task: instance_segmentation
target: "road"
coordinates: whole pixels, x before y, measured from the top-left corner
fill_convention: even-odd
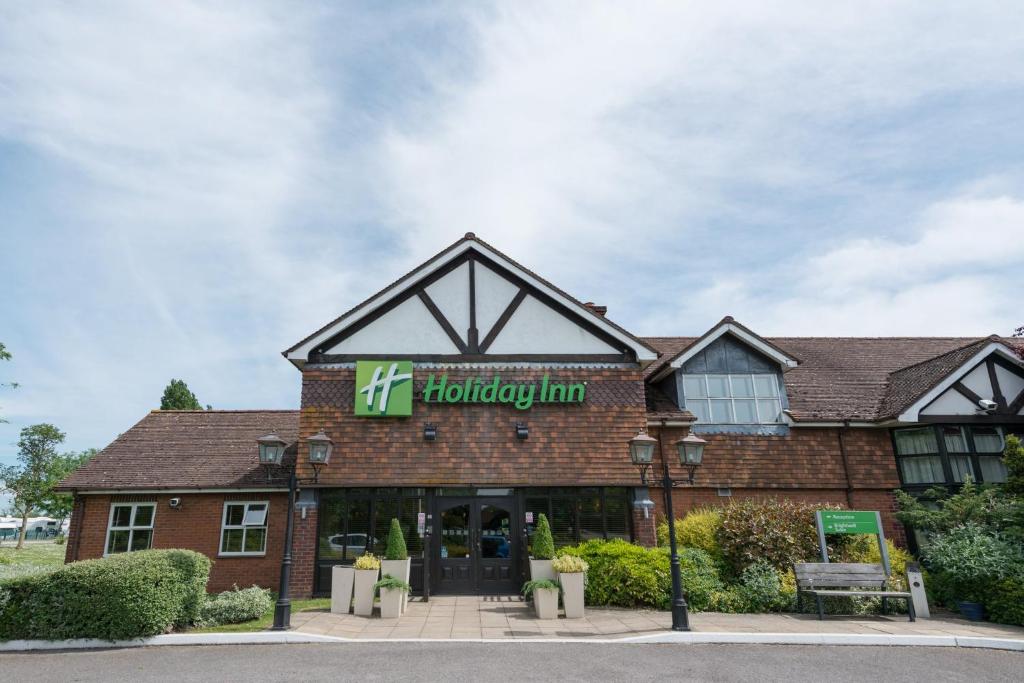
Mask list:
[[[553,644],[513,642],[507,643],[375,643],[168,647],[40,653],[0,653],[0,681],[123,681],[133,683],[151,681],[325,681],[354,680],[421,681],[610,680],[637,681],[869,681],[1019,681],[1024,670],[1024,653],[962,648],[781,646],[646,644]]]

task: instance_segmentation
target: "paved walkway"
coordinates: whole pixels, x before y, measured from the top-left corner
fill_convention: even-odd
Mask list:
[[[378,612],[371,618],[320,611],[299,612],[292,615],[292,627],[303,633],[363,639],[524,639],[569,638],[594,639],[625,638],[663,633],[670,628],[671,617],[669,612],[610,608],[587,608],[584,619],[539,620],[535,618],[533,608],[517,596],[437,596],[426,602],[412,598],[405,615],[398,619],[381,619]],[[905,616],[881,617],[828,617],[820,622],[815,615],[693,613],[690,626],[697,632],[834,634],[964,636],[1024,639],[1024,628],[963,620],[950,615],[910,623]]]

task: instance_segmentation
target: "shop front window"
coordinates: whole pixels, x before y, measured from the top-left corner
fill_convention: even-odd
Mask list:
[[[630,516],[629,489],[622,487],[571,488],[529,489],[525,500],[526,508],[526,525],[528,540],[528,551],[532,552],[533,539],[539,514],[544,513],[548,518],[556,548],[572,545],[588,540],[618,538],[630,540]]]
[[[423,539],[417,532],[418,514],[426,512],[426,501],[423,489],[415,488],[402,489],[390,488],[386,489],[361,489],[323,490],[320,500],[319,560],[338,561],[348,564],[367,551],[383,555],[392,518],[399,519],[410,558],[423,557]]]

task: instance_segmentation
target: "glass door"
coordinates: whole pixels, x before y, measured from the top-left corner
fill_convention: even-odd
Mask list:
[[[518,552],[514,527],[514,498],[438,499],[435,527],[437,540],[436,559],[438,566],[436,591],[440,593],[491,594],[518,592],[519,588],[515,570]]]

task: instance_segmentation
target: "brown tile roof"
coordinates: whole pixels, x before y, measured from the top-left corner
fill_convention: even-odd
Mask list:
[[[155,409],[60,484],[62,490],[77,489],[81,490],[98,489],[113,490],[219,488],[250,488],[287,487],[288,474],[294,465],[299,425],[299,410],[210,411],[162,411]],[[256,439],[273,430],[289,444],[285,456],[285,466],[276,468],[269,480],[263,468],[259,465]]]
[[[991,338],[913,337],[869,338],[853,337],[771,337],[766,339],[778,348],[800,360],[800,365],[785,372],[784,378],[791,411],[797,421],[875,420],[890,416],[891,407],[905,401],[909,404],[937,382],[934,373],[948,372],[955,368],[956,351],[985,342]],[[679,354],[699,338],[693,337],[647,337],[647,341],[664,355],[644,373],[649,377],[669,358]],[[1024,355],[1024,339],[995,338]],[[911,367],[926,363],[926,367],[915,370]],[[917,389],[931,381],[924,390]]]

